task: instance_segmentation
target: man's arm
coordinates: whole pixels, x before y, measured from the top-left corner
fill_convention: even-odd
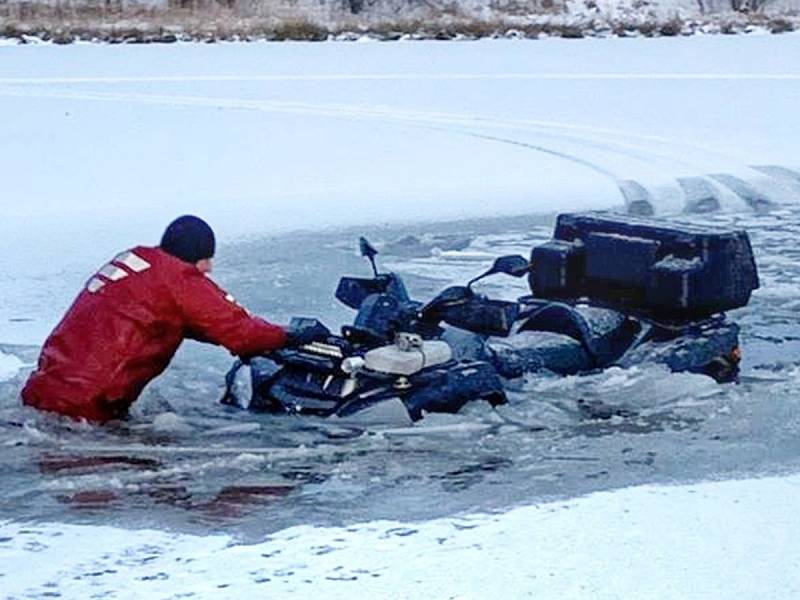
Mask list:
[[[187,327],[187,334],[190,338],[223,346],[235,355],[247,357],[263,353],[283,347],[287,339],[286,329],[251,315],[228,294],[207,277],[199,272],[188,276],[176,292],[176,299],[183,313]]]

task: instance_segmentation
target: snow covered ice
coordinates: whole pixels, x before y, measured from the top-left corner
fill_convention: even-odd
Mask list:
[[[680,209],[685,198],[676,179],[721,173],[755,181],[780,201],[797,187],[749,168],[753,165],[798,166],[794,115],[800,35],[768,37],[699,37],[687,39],[518,42],[359,44],[259,44],[33,47],[3,47],[0,68],[0,110],[15,117],[5,122],[0,155],[6,174],[2,214],[7,232],[0,241],[0,271],[8,296],[0,308],[1,340],[38,343],[51,328],[88,272],[119,248],[156,236],[165,221],[179,212],[204,212],[227,241],[245,235],[303,228],[610,207],[621,204],[620,181],[645,183],[659,211]],[[746,201],[715,180],[706,180],[726,210],[743,210]],[[39,240],[45,234],[59,252]]]
[[[800,591],[800,556],[796,551],[795,533],[800,522],[794,497],[800,478],[788,478],[700,484],[684,487],[639,487],[567,501],[518,508],[501,515],[465,515],[423,523],[376,522],[339,529],[299,527],[283,531],[256,545],[241,545],[223,536],[200,538],[147,530],[132,532],[106,527],[96,529],[94,542],[82,540],[83,528],[68,526],[7,524],[0,526],[0,574],[13,576],[4,591],[12,597],[41,596],[48,593],[75,598],[107,593],[116,598],[157,597],[227,598],[265,595],[275,597],[320,595],[329,598],[490,598],[501,592],[507,598],[595,598],[599,600],[626,598],[794,598]],[[675,528],[690,528],[696,534],[687,540]]]
[[[0,207],[0,464],[4,494],[0,502],[0,589],[13,597],[115,591],[118,597],[234,594],[320,590],[331,596],[415,594],[417,574],[432,597],[488,597],[501,585],[512,596],[561,597],[795,597],[798,589],[795,478],[751,479],[798,472],[800,344],[797,328],[798,265],[800,133],[795,112],[800,83],[800,35],[675,39],[449,43],[7,47],[0,48],[0,108],[5,116],[0,144],[4,189]],[[247,415],[217,406],[227,355],[190,344],[165,376],[147,390],[129,423],[101,430],[20,409],[15,396],[40,344],[90,273],[123,247],[156,241],[166,223],[180,212],[201,213],[223,237],[217,279],[253,310],[284,322],[293,314],[318,315],[333,326],[351,317],[332,297],[338,276],[365,272],[352,243],[365,231],[383,250],[383,263],[404,275],[419,298],[478,273],[498,254],[523,253],[549,237],[556,210],[623,208],[625,180],[640,184],[652,209],[665,216],[746,228],[752,235],[763,283],[751,306],[732,315],[743,327],[744,375],[742,385],[719,387],[702,377],[635,368],[578,378],[537,378],[514,390],[511,404],[496,412],[479,406],[411,428],[360,428],[341,423]],[[637,412],[637,417],[582,421],[574,400],[620,400]],[[525,290],[492,280],[485,291],[513,297]],[[41,569],[20,568],[35,551]],[[745,479],[739,482],[698,484],[707,479]]]

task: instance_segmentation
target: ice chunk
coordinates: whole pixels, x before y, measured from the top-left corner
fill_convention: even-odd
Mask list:
[[[152,430],[157,433],[176,434],[187,433],[191,431],[192,427],[185,419],[174,413],[170,412],[166,412],[155,417],[152,424]]]
[[[18,357],[0,352],[0,382],[9,380],[17,374],[25,365]]]

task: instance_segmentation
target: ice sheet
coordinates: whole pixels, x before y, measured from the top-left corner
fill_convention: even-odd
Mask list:
[[[496,41],[468,43],[331,44],[190,44],[138,46],[5,47],[0,62],[0,110],[8,116],[0,142],[0,170],[5,177],[0,212],[5,232],[0,238],[0,342],[40,343],[90,274],[123,247],[156,242],[168,220],[184,212],[200,213],[211,221],[223,241],[294,229],[622,206],[619,180],[644,182],[658,211],[680,211],[683,195],[675,177],[720,172],[755,178],[751,164],[796,164],[798,134],[794,100],[800,80],[795,57],[800,51],[800,35],[729,38]],[[790,183],[770,194],[784,199],[793,189]],[[746,203],[733,197],[726,209],[743,210]]]

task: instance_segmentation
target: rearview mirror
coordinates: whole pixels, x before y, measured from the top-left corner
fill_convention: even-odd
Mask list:
[[[375,259],[378,253],[378,252],[369,242],[365,237],[360,237],[359,242],[359,247],[361,255],[369,260],[372,267],[374,276],[378,278],[378,271]]]
[[[493,265],[488,274],[504,273],[516,277],[522,277],[528,273],[530,265],[529,261],[520,255],[509,255],[498,258]]]
[[[359,239],[359,247],[361,256],[365,257],[371,260],[379,253],[370,243],[364,236]]]
[[[517,277],[521,277],[529,273],[530,265],[529,261],[520,255],[508,255],[496,259],[493,265],[489,270],[470,281],[466,287],[470,288],[479,281],[494,274],[502,273]]]

